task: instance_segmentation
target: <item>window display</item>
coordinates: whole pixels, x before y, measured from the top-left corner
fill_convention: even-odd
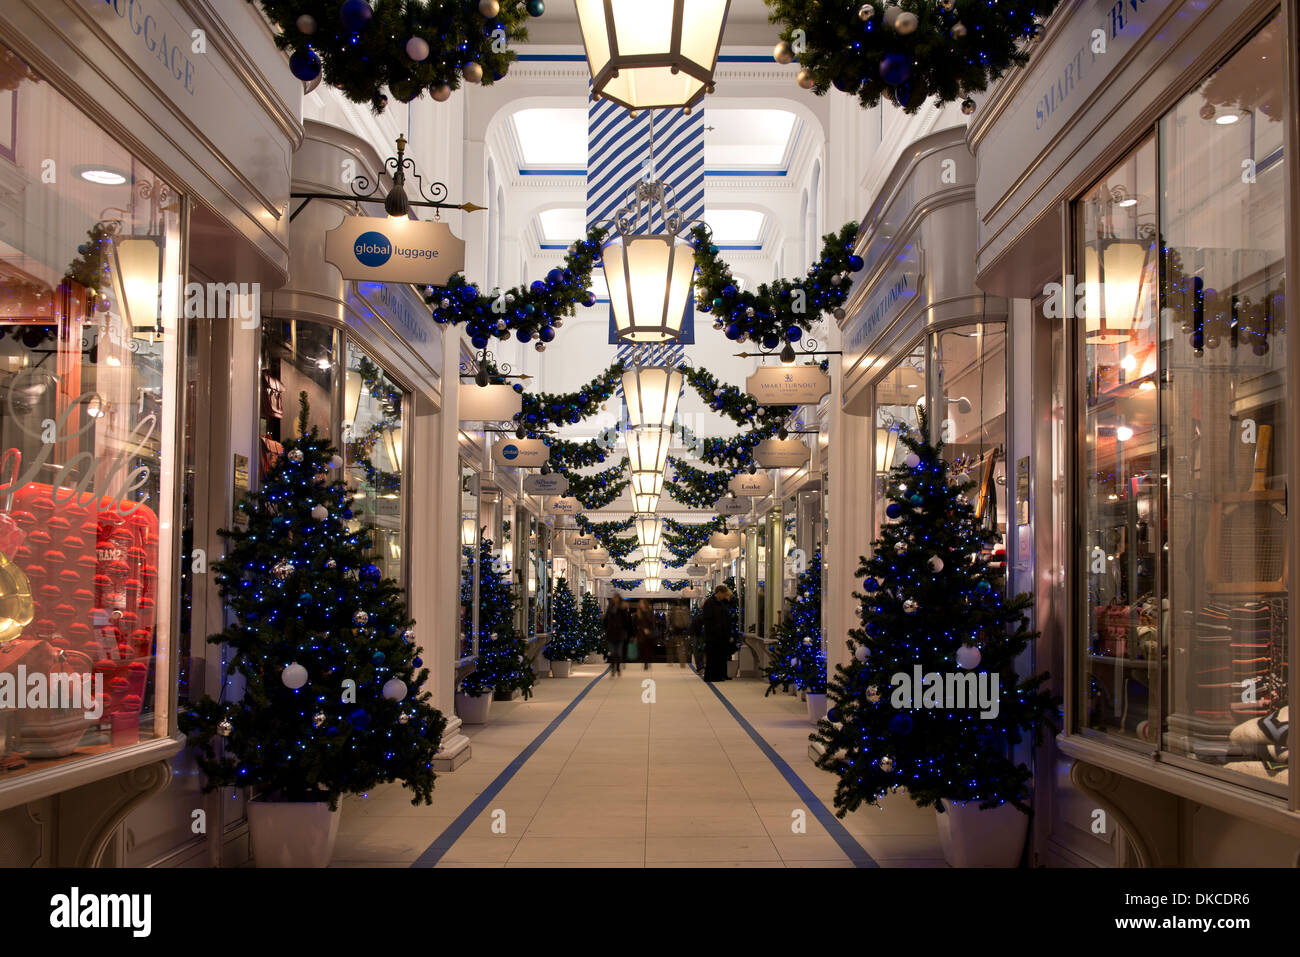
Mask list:
[[[0,159],[11,184],[5,189],[0,277],[0,784],[61,763],[94,756],[171,733],[172,598],[177,562],[172,539],[178,456],[181,280],[181,197],[48,85],[26,75],[0,97],[0,125],[13,134]],[[50,163],[63,173],[55,182],[41,175]]]
[[[1280,22],[1269,24],[1160,121],[1155,134],[1077,204],[1076,271],[1086,274],[1087,321],[1079,324],[1086,369],[1080,493],[1084,519],[1082,577],[1081,724],[1183,756],[1281,794],[1287,782],[1287,464],[1290,454],[1284,328],[1284,176],[1281,94],[1274,65],[1283,57]]]
[[[926,361],[924,344],[919,344],[906,355],[875,386],[876,431],[875,442],[875,502],[873,536],[878,532],[883,519],[885,503],[884,491],[889,471],[902,462],[906,449],[898,440],[898,432],[903,429],[915,429],[919,423],[919,409],[924,407],[926,399]]]
[[[372,359],[350,342],[347,349],[347,368],[344,415],[344,430],[348,483],[355,491],[353,526],[369,530],[371,537],[370,559],[381,569],[383,576],[404,584],[403,547],[403,415],[410,395],[394,383]]]
[[[308,425],[317,427],[321,434],[337,438],[333,428],[335,412],[334,399],[336,392],[338,358],[341,350],[341,333],[327,325],[301,320],[265,317],[262,324],[262,376],[260,402],[260,423],[262,472],[269,471],[275,456],[282,452],[281,443],[293,435],[298,418],[300,395],[305,391],[309,405]]]

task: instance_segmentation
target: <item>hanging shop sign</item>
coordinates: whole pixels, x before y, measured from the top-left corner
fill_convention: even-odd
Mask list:
[[[709,574],[708,569],[701,565],[688,565],[685,569],[686,577],[694,579],[706,578]]]
[[[576,498],[568,496],[559,496],[550,499],[546,505],[546,511],[554,514],[571,515],[577,515],[581,510],[581,506]],[[548,478],[551,476],[544,476]]]
[[[830,377],[817,366],[794,366],[778,365],[761,367],[746,379],[746,391],[762,405],[793,405],[816,404],[831,391]]]
[[[610,555],[607,549],[603,548],[595,548],[588,552],[586,557],[588,561],[598,564],[603,564],[608,561]]]
[[[710,536],[709,543],[709,547],[720,550],[727,550],[733,548],[738,547],[740,543],[740,537],[738,533],[734,532],[715,532]]]
[[[522,395],[514,391],[511,385],[468,386],[461,388],[458,393],[458,421],[510,421],[518,413],[522,411]]]
[[[719,515],[730,516],[747,515],[752,511],[753,503],[747,498],[736,498],[722,497],[716,504],[716,510]]]
[[[583,550],[594,549],[597,544],[594,537],[589,535],[580,535],[573,538],[570,543],[571,548],[577,550]]]
[[[730,481],[729,488],[738,497],[762,497],[772,492],[773,486],[771,478],[765,473],[752,474],[742,473],[737,475]]]
[[[556,473],[546,475],[532,474],[525,476],[523,480],[523,491],[527,494],[547,496],[553,495],[562,496],[567,492],[569,485],[569,480],[566,476]]]
[[[799,439],[769,439],[759,442],[754,451],[754,457],[761,468],[797,468],[809,463],[810,451],[809,446]]]
[[[358,281],[412,283],[418,285],[443,285],[454,274],[464,269],[464,242],[454,236],[445,222],[375,217],[346,216],[339,227],[327,232],[324,258],[339,269],[344,278]]]
[[[517,439],[511,438],[497,444],[493,450],[493,461],[499,465],[515,467],[538,467],[548,462],[550,457],[550,448],[541,439]]]

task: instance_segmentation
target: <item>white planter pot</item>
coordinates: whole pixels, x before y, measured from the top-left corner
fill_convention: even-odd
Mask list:
[[[565,678],[570,677],[572,668],[572,662],[568,660],[553,660],[551,663],[551,669],[553,677],[560,678]]]
[[[533,669],[536,678],[549,677],[552,669],[552,662],[544,656],[539,654],[533,661]]]
[[[813,724],[817,724],[820,719],[824,718],[827,712],[827,695],[824,693],[806,693],[806,700],[810,719]]]
[[[739,660],[734,658],[727,661],[727,677],[733,679],[737,677],[740,666]]]
[[[944,813],[937,813],[939,838],[945,859],[951,867],[1018,867],[1028,830],[1029,817],[1009,803],[983,811],[977,802],[953,802],[943,799]]]
[[[487,722],[491,704],[493,699],[493,694],[489,691],[477,696],[460,693],[455,694],[455,711],[464,724],[481,725]]]
[[[254,863],[257,868],[323,868],[328,866],[332,856],[342,809],[331,812],[328,803],[286,802],[266,801],[260,798],[249,802],[247,808]]]

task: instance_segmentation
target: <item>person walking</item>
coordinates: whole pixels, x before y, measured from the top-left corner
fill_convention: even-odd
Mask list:
[[[634,617],[634,624],[633,633],[638,644],[638,655],[643,663],[643,670],[649,670],[654,651],[657,622],[647,599],[641,599]]]
[[[686,651],[687,633],[690,627],[691,619],[688,607],[685,603],[678,603],[672,610],[669,621],[671,632],[670,659],[675,661],[682,667],[686,667]]]
[[[629,621],[622,597],[615,594],[607,607],[603,622],[607,648],[606,656],[612,667],[612,673],[615,677],[621,674],[621,667],[624,660],[629,633],[628,625]]]
[[[730,605],[731,593],[727,586],[719,584],[710,598],[706,600],[700,612],[701,626],[705,641],[706,659],[704,680],[711,682],[727,680],[727,663],[732,653],[732,618]]]

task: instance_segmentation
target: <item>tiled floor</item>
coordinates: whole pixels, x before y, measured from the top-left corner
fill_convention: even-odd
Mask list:
[[[603,677],[442,854],[435,866],[764,867],[852,867],[852,860],[760,747],[693,671],[657,663],[647,672],[633,665],[621,678]],[[455,772],[439,775],[432,807],[412,807],[406,791],[394,785],[345,801],[333,866],[408,866],[414,863],[587,686],[605,670],[604,663],[576,666],[572,678],[539,680],[531,701],[495,702],[488,725],[468,728],[474,757]],[[715,685],[826,807],[833,808],[834,777],[815,768],[806,754],[811,728],[804,703],[789,695],[763,696],[763,682],[741,679]],[[917,809],[902,793],[886,799],[884,810],[865,808],[843,820],[850,839],[882,866],[943,866],[933,811]]]

